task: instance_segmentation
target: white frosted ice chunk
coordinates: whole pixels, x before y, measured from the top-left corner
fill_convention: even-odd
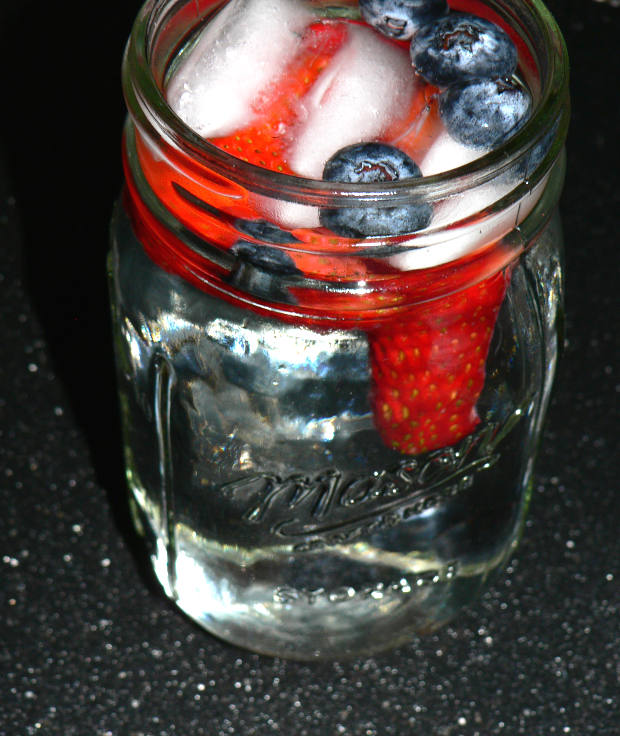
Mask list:
[[[500,239],[519,226],[531,212],[541,197],[548,180],[548,175],[535,187],[511,205],[496,213],[479,220],[475,220],[456,228],[444,229],[439,222],[439,230],[434,230],[435,220],[433,220],[431,232],[423,233],[412,241],[413,248],[407,249],[407,243],[403,243],[403,251],[388,258],[390,265],[402,270],[410,270],[428,268],[455,260],[469,253],[474,252]],[[490,185],[476,194],[469,193],[466,197],[462,197],[459,204],[446,202],[441,206],[438,219],[452,223],[457,222],[460,214],[471,215],[482,204],[489,204],[490,198],[494,201],[506,194],[515,184],[495,188],[495,197],[491,197]]]
[[[456,224],[485,210],[508,194],[519,183],[512,178],[500,175],[461,194],[448,198],[435,207],[432,228]],[[445,172],[463,166],[480,158],[491,150],[466,146],[453,139],[446,130],[442,130],[428,150],[420,165],[423,176],[429,176]]]
[[[519,226],[530,213],[541,196],[546,184],[546,179],[511,205],[498,204],[521,183],[511,172],[505,172],[465,192],[448,198],[434,205],[433,217],[428,233],[423,233],[412,241],[417,247],[408,250],[404,246],[403,251],[390,257],[389,261],[391,265],[403,270],[427,268],[458,259],[468,253],[476,251],[501,238]],[[443,129],[429,148],[420,165],[423,175],[428,176],[449,171],[474,161],[489,152],[489,149],[467,147],[456,141]],[[493,206],[502,208],[491,214]]]
[[[195,132],[204,137],[226,135],[252,121],[251,103],[261,89],[276,79],[298,48],[300,34],[313,17],[305,4],[291,0],[231,0],[205,28],[196,43],[181,61],[167,88],[167,99],[172,108]]]
[[[311,178],[321,178],[326,161],[340,148],[355,143],[375,140],[397,118],[407,113],[416,83],[407,52],[386,42],[371,30],[363,27],[351,26],[349,38],[317,80],[310,92],[304,97],[301,118],[305,120],[291,149],[289,159],[291,167],[298,175]]]
[[[486,210],[507,195],[517,186],[517,182],[506,179],[500,180],[494,179],[461,194],[448,198],[435,207],[432,226],[435,227],[452,225],[477,215]]]
[[[313,206],[271,199],[268,203],[265,212],[267,219],[273,219],[281,226],[290,229],[319,227],[320,223],[319,216],[319,209]]]
[[[327,160],[342,147],[355,143],[374,140],[382,134],[395,119],[407,113],[415,90],[416,80],[411,71],[410,61],[406,52],[385,42],[367,28],[351,26],[349,39],[337,53],[301,102],[300,117],[304,122],[289,152],[289,161],[292,169],[300,176],[320,179]],[[269,213],[280,225],[291,228],[309,228],[319,226],[318,208],[281,201],[273,204]]]
[[[442,173],[465,165],[479,158],[488,152],[488,150],[465,146],[452,138],[447,131],[443,130],[436,138],[424,156],[419,165],[424,177]]]

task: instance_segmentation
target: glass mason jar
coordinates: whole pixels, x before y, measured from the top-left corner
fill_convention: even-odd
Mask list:
[[[363,655],[395,645],[441,626],[478,595],[515,549],[528,507],[532,470],[558,354],[562,297],[561,232],[556,209],[564,175],[563,145],[568,121],[567,60],[559,29],[539,0],[458,1],[451,6],[489,18],[509,31],[519,52],[518,74],[533,96],[532,116],[514,137],[472,163],[432,177],[370,184],[344,184],[300,178],[245,163],[210,144],[181,122],[163,95],[178,53],[221,4],[204,0],[150,0],[139,13],[125,53],[123,83],[129,113],[122,145],[126,184],[113,216],[109,272],[127,476],[133,515],[164,591],[190,617],[222,639],[260,652],[301,659]],[[413,203],[430,209],[433,218],[424,230],[399,236],[341,237],[321,225],[321,214],[372,208],[392,216]],[[314,2],[315,12],[357,18],[357,2],[341,0],[339,5]]]

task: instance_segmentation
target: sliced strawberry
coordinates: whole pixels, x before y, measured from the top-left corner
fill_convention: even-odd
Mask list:
[[[508,278],[504,271],[454,294],[411,308],[404,321],[387,323],[368,331],[373,385],[372,402],[376,427],[387,445],[406,454],[416,454],[452,445],[473,431],[480,420],[475,406],[484,385],[486,360],[498,312],[504,297]]]
[[[258,95],[253,105],[254,118],[251,124],[231,135],[210,139],[211,143],[245,161],[275,171],[292,174],[286,158],[286,150],[293,138],[296,124],[300,122],[303,110],[300,100],[306,94],[346,40],[348,31],[347,23],[336,21],[318,21],[308,26],[300,40],[300,48],[290,64],[283,70],[282,75]]]

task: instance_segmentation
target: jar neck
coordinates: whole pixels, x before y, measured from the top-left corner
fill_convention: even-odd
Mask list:
[[[534,243],[556,209],[564,178],[565,156],[563,151],[541,185],[542,191],[529,215],[506,235],[458,258],[445,259],[431,267],[404,269],[390,263],[390,258],[377,251],[360,254],[303,251],[304,270],[277,275],[278,291],[265,293],[261,272],[239,259],[234,249],[217,247],[211,239],[189,228],[172,214],[150,188],[135,158],[135,128],[128,121],[123,155],[126,178],[124,205],[137,236],[150,258],[166,271],[175,274],[204,292],[258,312],[297,324],[303,323],[316,328],[369,329],[388,320],[399,320],[410,307],[443,299],[504,271],[509,274],[514,263]]]

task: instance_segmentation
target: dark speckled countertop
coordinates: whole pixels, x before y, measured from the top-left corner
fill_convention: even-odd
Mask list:
[[[96,13],[73,0],[56,5],[28,0],[0,4],[0,49],[3,65],[0,159],[0,499],[0,735],[125,736],[321,735],[546,736],[554,734],[610,736],[620,734],[620,568],[620,495],[618,491],[618,407],[620,392],[618,270],[620,191],[617,163],[620,116],[617,75],[620,8],[587,0],[554,0],[552,6],[566,36],[572,60],[573,118],[569,142],[568,177],[562,203],[567,245],[567,341],[536,472],[534,497],[524,539],[504,577],[452,626],[382,657],[343,663],[301,664],[272,659],[234,649],[201,632],[158,594],[135,552],[126,517],[104,277],[107,220],[121,179],[118,145],[123,112],[118,71],[122,48],[138,3],[100,3]]]

